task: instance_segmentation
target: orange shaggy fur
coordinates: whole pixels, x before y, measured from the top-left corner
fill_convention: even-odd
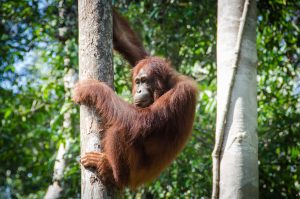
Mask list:
[[[85,80],[78,83],[74,91],[73,100],[77,103],[86,105],[94,108],[97,112],[106,122],[106,131],[103,136],[103,143],[104,148],[102,153],[96,152],[91,152],[86,154],[81,161],[84,166],[88,166],[96,168],[102,180],[107,184],[113,184],[120,188],[127,187],[135,188],[144,183],[152,180],[160,174],[175,158],[183,148],[192,131],[197,95],[197,88],[195,82],[189,78],[176,72],[170,65],[170,63],[159,57],[144,57],[148,55],[140,42],[125,20],[116,13],[114,13],[114,43],[115,49],[121,53],[131,64],[138,63],[133,69],[133,81],[139,73],[143,69],[147,74],[152,83],[152,89],[154,98],[154,102],[149,106],[145,108],[140,108],[126,102],[117,96],[111,88],[104,83],[93,80]],[[133,95],[136,89],[135,82],[133,82]]]

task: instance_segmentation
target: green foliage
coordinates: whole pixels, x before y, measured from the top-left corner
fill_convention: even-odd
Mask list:
[[[258,4],[259,11],[258,30],[257,44],[259,60],[258,67],[258,96],[259,108],[258,106],[259,126],[258,130],[259,136],[259,157],[260,179],[260,198],[292,198],[300,196],[300,184],[299,180],[300,172],[299,168],[300,156],[300,142],[299,138],[300,126],[300,101],[299,94],[293,93],[293,88],[297,79],[300,75],[299,65],[300,66],[299,50],[300,26],[299,16],[300,1],[260,1]]]
[[[64,143],[66,137],[71,138],[72,146],[67,155],[67,166],[62,183],[64,189],[63,198],[80,198],[79,139],[79,116],[78,109],[70,104],[69,98],[65,96],[63,78],[67,70],[64,58],[69,56],[68,68],[78,68],[76,13],[73,0],[66,1],[66,20],[59,19],[58,0],[42,1],[10,1],[2,0],[0,6],[0,89],[0,198],[42,198],[52,180],[53,166],[59,144]],[[179,71],[192,77],[197,80],[200,92],[192,138],[183,152],[173,164],[155,181],[140,188],[136,192],[126,191],[125,198],[139,198],[143,196],[147,198],[209,198],[211,193],[211,154],[214,142],[216,103],[216,2],[207,0],[197,1],[154,1],[145,0],[132,2],[126,1],[114,1],[115,7],[127,17],[141,37],[147,49],[153,54],[168,57]],[[299,94],[293,91],[296,82],[300,75],[299,12],[300,5],[298,1],[260,0],[258,6],[257,46],[259,59],[258,68],[258,113],[260,192],[260,198],[292,198],[299,197],[300,189],[299,177],[300,147],[299,133],[300,125],[300,105]],[[115,86],[117,93],[127,100],[131,101],[130,91],[131,87],[130,70],[127,63],[118,56],[114,56]],[[63,128],[63,114],[68,110],[72,110],[72,126],[67,129]],[[68,27],[68,38],[58,38],[58,27]]]

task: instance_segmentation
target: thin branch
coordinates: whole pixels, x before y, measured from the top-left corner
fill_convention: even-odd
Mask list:
[[[235,57],[234,57],[232,69],[233,69],[230,80],[226,99],[226,103],[222,113],[221,114],[221,121],[220,125],[216,127],[216,141],[214,150],[212,155],[213,161],[213,188],[212,199],[218,199],[219,197],[220,183],[220,162],[221,150],[223,146],[224,135],[226,123],[230,106],[232,91],[235,80],[235,78],[237,71],[241,48],[242,38],[247,15],[250,2],[249,1],[251,0],[245,0],[242,16],[240,20],[240,24],[238,32],[237,41],[234,54],[235,54]]]

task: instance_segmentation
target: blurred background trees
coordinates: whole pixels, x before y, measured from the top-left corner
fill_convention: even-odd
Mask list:
[[[71,140],[71,147],[65,156],[66,166],[61,184],[64,198],[80,198],[79,141],[79,118],[78,107],[72,105],[65,100],[64,76],[70,68],[78,70],[78,54],[77,1],[65,0],[65,11],[68,17],[59,17],[59,0],[46,0],[34,1],[24,0],[18,1],[0,0],[0,177],[0,198],[42,198],[45,194],[48,186],[52,184],[53,168],[58,148],[67,138]],[[144,195],[148,198],[209,198],[211,194],[211,154],[214,142],[216,103],[216,14],[217,2],[208,0],[196,1],[155,1],[143,0],[139,1],[113,0],[114,5],[130,22],[141,37],[147,49],[153,54],[169,58],[177,69],[197,80],[201,92],[198,103],[193,135],[184,151],[174,163],[154,182],[144,186],[134,193],[126,189],[126,198],[132,198]],[[294,198],[300,196],[300,66],[300,2],[296,0],[259,0],[257,4],[258,8],[257,28],[258,66],[258,118],[260,193],[260,198]],[[119,95],[130,102],[130,67],[120,56],[114,55],[115,87]],[[63,125],[65,112],[71,113],[71,126],[67,130]],[[59,31],[66,31],[67,38],[61,38]],[[70,60],[66,68],[65,57]]]

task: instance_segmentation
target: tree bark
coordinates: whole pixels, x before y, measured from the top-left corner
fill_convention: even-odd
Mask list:
[[[56,158],[54,167],[53,182],[48,188],[48,189],[44,198],[47,199],[56,199],[61,197],[61,193],[63,192],[63,187],[61,186],[61,182],[63,178],[65,169],[66,167],[66,162],[65,157],[69,150],[71,141],[70,134],[70,128],[72,128],[72,120],[71,122],[72,109],[69,108],[64,114],[63,126],[63,130],[65,138],[65,143],[60,143]],[[74,69],[69,69],[66,74],[64,78],[65,98],[65,104],[69,104],[71,100],[71,90],[73,89],[74,85],[77,80],[77,75]],[[66,57],[64,63],[65,61],[65,67],[68,67],[69,60],[70,59]]]
[[[61,197],[61,192],[62,194],[63,189],[61,186],[61,180],[62,180],[65,168],[65,159],[64,157],[68,150],[69,146],[69,145],[67,142],[66,145],[62,144],[60,144],[55,163],[54,167],[53,182],[48,188],[48,189],[44,198],[47,199],[56,199]]]
[[[59,149],[57,153],[56,161],[54,166],[53,183],[49,186],[45,196],[44,198],[47,199],[56,199],[61,197],[61,192],[62,194],[63,189],[61,185],[61,181],[63,178],[64,173],[66,164],[65,160],[65,156],[67,153],[69,149],[69,142],[70,141],[66,140],[66,144],[60,144]]]
[[[66,166],[66,162],[65,158],[69,150],[71,141],[70,134],[70,130],[72,127],[72,119],[71,121],[72,110],[70,107],[64,114],[63,124],[62,128],[63,136],[65,136],[65,143],[61,143],[57,152],[57,155],[55,160],[53,178],[53,182],[48,188],[44,198],[47,199],[55,199],[60,198],[63,191],[62,181],[63,179]],[[71,16],[70,12],[67,12],[67,6],[65,0],[61,0],[58,5],[59,11],[59,17],[60,25],[59,23],[58,33],[55,37],[64,45],[66,40],[70,39],[70,27],[65,24],[67,24],[66,20],[72,19],[72,21],[75,21]],[[74,87],[74,85],[78,78],[78,74],[71,68],[70,64],[70,60],[69,56],[64,56],[64,67],[67,69],[64,78],[65,100],[64,106],[70,104],[71,100],[71,91]],[[65,50],[65,54],[69,55],[69,50],[67,47]],[[72,25],[76,23],[73,22]]]
[[[113,85],[112,49],[112,15],[111,0],[82,0],[78,1],[79,21],[79,76],[80,80],[87,79],[95,79],[103,81],[107,83],[111,86]],[[89,151],[100,151],[101,149],[100,137],[103,130],[101,123],[101,118],[91,109],[85,106],[80,106],[80,116],[81,154],[83,155]],[[81,198],[87,199],[92,198],[114,198],[113,190],[110,190],[102,184],[99,178],[95,175],[94,171],[88,170],[82,167],[81,178]]]
[[[249,0],[249,7],[247,4],[248,0],[218,0],[218,6],[217,63],[218,94],[217,99],[218,104],[217,113],[216,144],[213,156],[213,170],[214,174],[213,181],[214,185],[213,198],[231,199],[234,198],[258,198],[258,178],[257,129],[256,72],[257,57],[256,46],[256,4],[255,0]],[[243,21],[243,14],[246,10],[245,21]],[[233,80],[233,84],[229,83]]]

